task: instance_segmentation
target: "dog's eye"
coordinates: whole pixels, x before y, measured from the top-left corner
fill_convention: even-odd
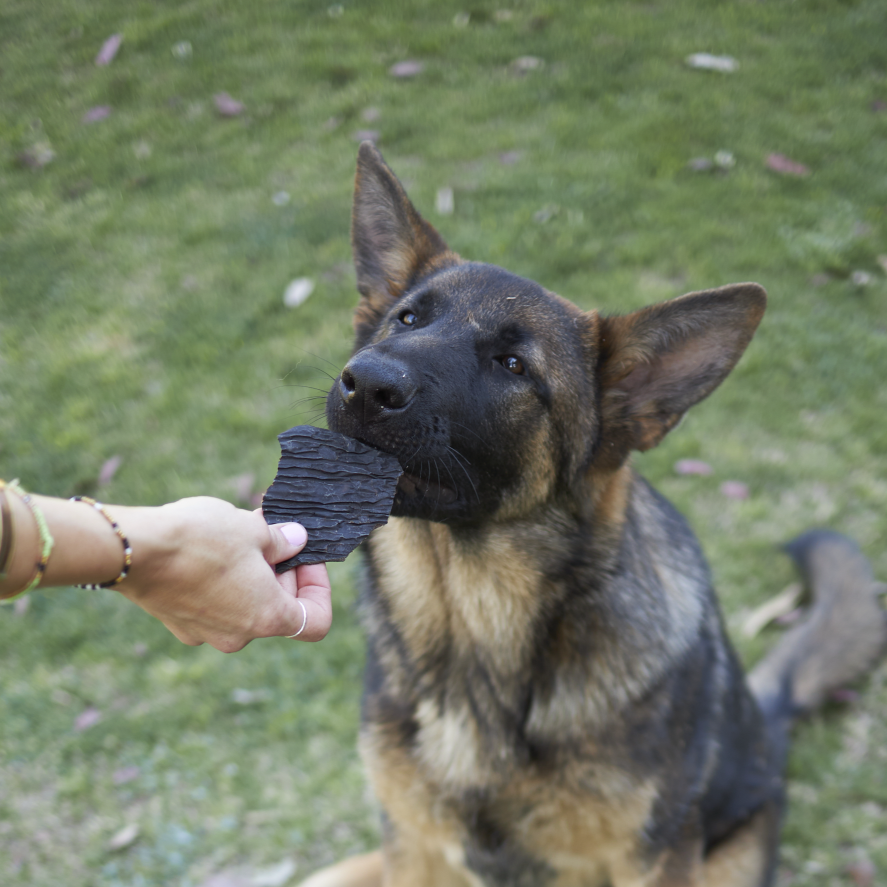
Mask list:
[[[507,356],[501,359],[501,362],[504,367],[512,373],[518,375],[525,375],[525,368],[521,360],[514,356]]]
[[[406,326],[413,326],[418,322],[418,318],[413,312],[406,310],[399,315],[399,321]]]

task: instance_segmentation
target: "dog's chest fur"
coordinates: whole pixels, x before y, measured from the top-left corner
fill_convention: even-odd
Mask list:
[[[361,747],[379,799],[398,832],[437,846],[450,864],[484,872],[484,884],[497,884],[496,869],[512,860],[500,883],[517,884],[515,870],[542,866],[527,883],[568,884],[581,871],[581,884],[604,882],[614,870],[644,858],[637,845],[662,789],[651,769],[621,759],[621,737],[636,726],[626,722],[624,710],[640,708],[655,730],[669,717],[644,698],[699,630],[705,616],[705,577],[677,572],[673,563],[688,562],[682,552],[652,539],[656,551],[674,551],[674,560],[649,559],[649,606],[637,608],[637,583],[622,590],[618,563],[604,578],[598,566],[580,567],[590,555],[592,527],[579,528],[564,516],[548,515],[546,520],[487,531],[482,537],[460,541],[443,525],[397,518],[373,535],[369,548],[370,575],[363,610],[371,648]],[[635,484],[625,528],[630,571],[649,556],[634,549],[662,522],[647,486]]]

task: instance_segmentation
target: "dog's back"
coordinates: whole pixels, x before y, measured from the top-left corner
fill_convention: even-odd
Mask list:
[[[828,591],[820,594],[806,635],[791,634],[753,678],[762,705],[752,696],[724,630],[704,559],[683,517],[631,470],[629,452],[649,449],[727,376],[750,340],[765,307],[762,288],[749,283],[693,294],[617,319],[584,312],[530,282],[495,267],[463,262],[416,212],[374,148],[361,147],[352,233],[362,301],[356,316],[357,350],[328,396],[329,426],[397,455],[405,469],[391,521],[368,542],[362,609],[369,649],[360,746],[384,814],[384,853],[323,872],[311,887],[385,883],[394,887],[573,887],[706,884],[761,887],[772,879],[782,804],[782,768],[789,720],[794,711],[867,665],[883,644],[884,623],[870,587],[827,581],[822,588],[841,587],[841,608]],[[865,654],[855,657],[838,626],[845,606],[870,624]],[[831,564],[819,536],[795,547],[803,564]]]

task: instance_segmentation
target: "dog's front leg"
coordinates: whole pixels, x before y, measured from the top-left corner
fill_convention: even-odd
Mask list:
[[[694,835],[695,829],[689,829],[685,838],[666,851],[647,870],[639,870],[634,859],[621,861],[610,868],[613,887],[770,887],[776,866],[781,807],[779,803],[774,802],[766,806],[703,857],[703,840]]]
[[[382,887],[383,881],[383,865],[382,852],[380,850],[348,858],[336,864],[323,869],[315,873],[305,881],[300,883],[298,887]]]
[[[383,887],[484,887],[483,883],[462,866],[454,867],[443,850],[430,847],[420,840],[401,840],[387,841],[383,852],[384,864]]]

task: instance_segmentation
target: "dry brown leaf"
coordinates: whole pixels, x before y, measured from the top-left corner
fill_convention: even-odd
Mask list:
[[[116,55],[123,40],[123,35],[118,33],[113,35],[106,40],[100,50],[95,59],[96,66],[104,66],[110,64]]]
[[[214,94],[214,101],[217,112],[224,117],[236,117],[243,113],[245,106],[225,92]]]
[[[424,66],[421,62],[413,60],[407,60],[394,64],[389,70],[389,74],[397,78],[407,78],[415,76],[419,74],[424,70]]]
[[[723,495],[728,498],[738,500],[743,500],[749,498],[749,489],[747,485],[739,481],[734,481],[726,481],[721,485],[720,490]]]
[[[775,172],[785,175],[804,177],[810,175],[810,169],[804,165],[781,154],[775,153],[768,155],[766,161],[767,167]]]
[[[682,475],[695,475],[708,476],[713,474],[713,469],[709,464],[700,460],[690,459],[683,459],[675,463],[674,468],[677,474]]]

